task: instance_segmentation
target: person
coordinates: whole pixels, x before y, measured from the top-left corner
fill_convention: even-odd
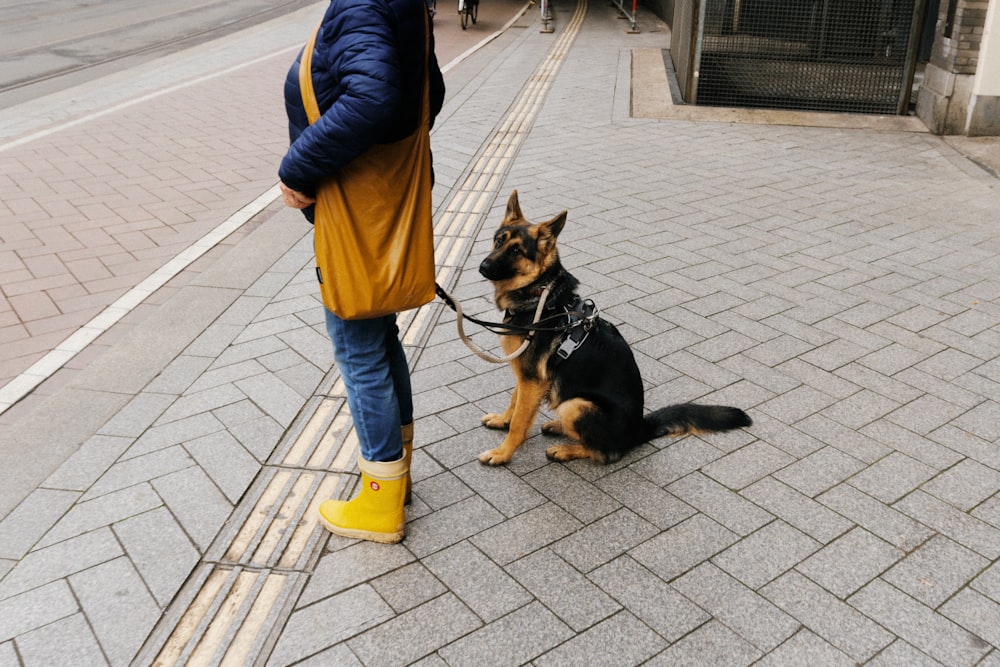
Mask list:
[[[280,186],[285,204],[302,211],[311,223],[318,186],[371,147],[401,140],[417,130],[421,116],[426,76],[430,121],[440,112],[444,97],[444,80],[435,55],[432,29],[425,0],[332,0],[321,22],[312,56],[312,82],[322,117],[310,127],[299,87],[300,54],[289,71],[284,90],[291,144],[279,167]],[[413,429],[413,409],[409,370],[394,315],[371,319],[345,320],[326,309],[326,327],[334,348],[334,358],[346,386],[348,401],[360,447],[358,466],[361,472],[360,493],[350,501],[327,500],[319,506],[320,521],[329,531],[345,536],[388,543],[401,541],[405,533],[405,503],[409,501]]]

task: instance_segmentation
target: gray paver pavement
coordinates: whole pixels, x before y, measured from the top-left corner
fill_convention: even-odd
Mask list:
[[[157,309],[49,400],[66,406],[91,393],[105,409],[59,467],[0,520],[0,664],[478,664],[991,664],[1000,661],[1000,457],[997,452],[1000,382],[1000,248],[995,227],[1000,181],[941,138],[915,131],[711,121],[692,117],[631,115],[632,49],[664,49],[670,32],[647,14],[631,36],[609,6],[556,2],[556,34],[540,34],[534,11],[449,74],[450,96],[434,133],[440,215],[509,118],[523,120],[511,160],[495,173],[485,207],[454,254],[450,286],[472,313],[491,314],[488,287],[475,271],[509,191],[516,187],[529,218],[571,212],[560,241],[564,262],[633,345],[646,383],[648,405],[694,400],[740,405],[756,419],[744,432],[650,442],[613,466],[548,463],[538,428],[506,468],[484,468],[475,459],[499,437],[479,426],[479,416],[505,404],[513,383],[509,373],[474,356],[456,341],[454,315],[436,303],[426,319],[406,319],[417,406],[414,500],[404,543],[378,546],[329,536],[309,522],[311,499],[352,493],[351,434],[312,282],[309,237],[294,213],[270,207],[188,280],[161,295]],[[152,369],[134,371],[128,360],[159,346]],[[545,86],[528,112],[514,105],[543,77]],[[477,343],[495,347],[492,334],[476,333]]]

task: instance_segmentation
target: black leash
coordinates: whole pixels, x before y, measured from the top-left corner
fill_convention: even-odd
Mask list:
[[[566,311],[541,318],[536,318],[533,324],[527,325],[518,325],[502,322],[488,322],[465,314],[456,300],[436,283],[436,294],[454,311],[464,319],[499,335],[530,334],[534,332],[562,332],[576,325],[566,324],[554,326],[539,326],[539,324],[565,319]],[[585,313],[579,312],[574,314],[584,318]],[[544,306],[544,299],[539,302]]]
[[[577,297],[573,304],[562,312],[545,318],[541,317],[550,289],[550,285],[545,285],[541,293],[532,324],[526,325],[487,322],[464,314],[459,302],[436,283],[436,293],[457,315],[456,323],[459,335],[468,348],[481,358],[492,363],[505,363],[519,356],[527,349],[535,333],[540,331],[564,333],[564,338],[557,353],[561,360],[565,359],[584,342],[597,318],[597,308],[591,300],[584,301]],[[503,357],[495,357],[478,348],[464,333],[463,318],[477,324],[498,335],[526,334],[525,339],[517,350]],[[566,323],[558,326],[538,326],[539,322],[566,318]]]

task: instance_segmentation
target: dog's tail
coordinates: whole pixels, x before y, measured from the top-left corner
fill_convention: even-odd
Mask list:
[[[683,435],[714,432],[727,431],[752,425],[752,419],[742,410],[735,407],[686,403],[668,406],[654,411],[645,416],[643,422],[643,442],[657,437],[666,436],[674,437]]]

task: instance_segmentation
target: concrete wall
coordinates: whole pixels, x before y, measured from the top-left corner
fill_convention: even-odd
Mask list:
[[[972,135],[1000,135],[1000,12],[996,7],[1000,0],[941,0],[933,49],[917,99],[916,115],[936,134]]]

